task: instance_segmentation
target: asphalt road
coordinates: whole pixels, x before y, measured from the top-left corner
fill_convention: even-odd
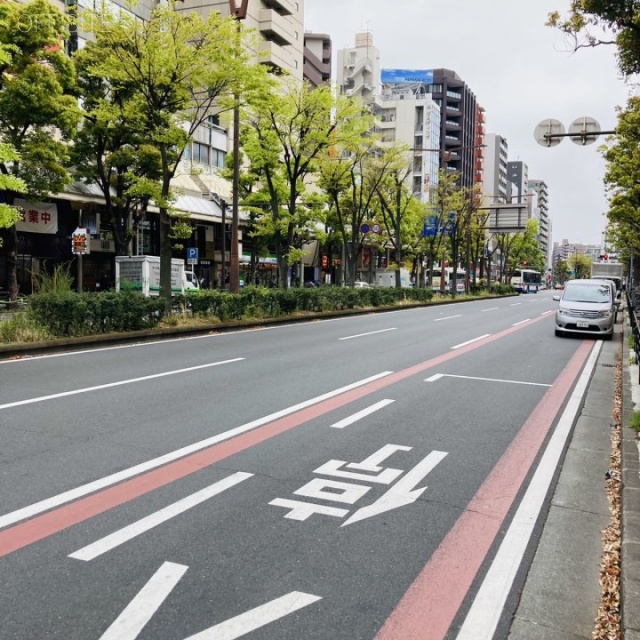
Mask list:
[[[556,462],[537,463],[596,342],[554,338],[551,291],[535,295],[408,310],[183,339],[0,362],[0,639],[9,640],[60,638],[66,640],[300,639],[455,638],[470,613],[483,624],[508,619],[521,572],[545,515],[544,499],[564,443],[557,444]],[[523,552],[499,571],[501,597],[478,618],[473,599],[500,559],[500,542],[511,535]],[[527,490],[533,480],[543,487],[532,507]],[[546,466],[547,485],[540,478],[540,468]]]

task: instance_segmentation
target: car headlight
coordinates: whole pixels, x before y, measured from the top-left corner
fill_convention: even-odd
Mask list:
[[[558,310],[558,312],[560,315],[569,316],[571,315],[570,311],[561,307],[559,307]]]
[[[610,317],[612,314],[611,310],[604,310],[599,312],[599,317],[604,318]]]

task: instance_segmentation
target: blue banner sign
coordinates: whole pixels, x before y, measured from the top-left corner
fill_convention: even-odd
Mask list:
[[[384,84],[409,83],[424,83],[429,84],[433,83],[433,70],[419,70],[397,69],[383,69],[381,72],[381,82]]]

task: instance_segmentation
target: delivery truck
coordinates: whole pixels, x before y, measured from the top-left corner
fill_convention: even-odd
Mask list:
[[[612,280],[616,286],[616,294],[618,298],[621,296],[623,281],[623,264],[618,262],[611,262],[606,261],[602,262],[593,262],[591,266],[591,279],[605,279]]]
[[[116,290],[124,289],[138,291],[147,296],[159,295],[160,289],[160,256],[117,256],[115,266]],[[171,289],[172,295],[183,294],[187,291],[199,289],[198,278],[191,272],[185,272],[184,260],[178,259],[172,259],[171,270]]]

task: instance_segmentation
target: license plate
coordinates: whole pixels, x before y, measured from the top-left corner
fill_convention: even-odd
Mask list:
[[[580,328],[587,328],[589,327],[589,323],[587,322],[577,322],[577,327]]]

